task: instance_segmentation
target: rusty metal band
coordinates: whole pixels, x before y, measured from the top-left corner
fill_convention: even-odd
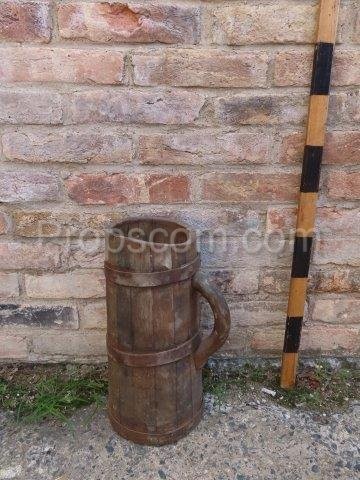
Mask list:
[[[172,442],[179,438],[181,436],[185,434],[198,424],[202,416],[204,407],[202,402],[202,404],[198,411],[188,420],[177,426],[177,428],[165,432],[153,433],[146,432],[134,429],[134,427],[129,425],[126,419],[120,417],[115,413],[111,407],[108,407],[108,414],[110,422],[116,432],[128,439],[140,443],[148,444],[149,442],[155,445],[158,444],[164,444]]]
[[[111,339],[107,336],[107,341],[108,355],[115,361],[120,364],[132,367],[153,367],[175,362],[185,357],[194,353],[197,349],[200,343],[200,335],[198,332],[197,334],[182,344],[170,349],[162,351],[145,353],[141,352],[131,352],[120,349],[112,343]]]
[[[152,287],[176,283],[192,278],[200,266],[200,256],[197,256],[193,261],[178,268],[170,270],[145,273],[141,272],[132,272],[120,270],[108,262],[105,262],[105,274],[107,280],[118,285],[133,287]]]

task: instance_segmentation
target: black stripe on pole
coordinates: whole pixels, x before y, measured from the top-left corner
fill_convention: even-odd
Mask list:
[[[303,317],[287,317],[286,322],[286,331],[284,339],[284,343],[283,352],[286,353],[297,353],[299,349],[301,336],[302,324]]]
[[[315,49],[313,65],[313,70],[311,86],[311,95],[329,95],[331,72],[334,46],[333,43],[328,43],[320,42],[316,45]]]
[[[310,261],[311,250],[312,242],[312,237],[295,237],[293,257],[291,276],[293,278],[304,278],[308,276]]]
[[[323,146],[312,146],[306,145],[304,152],[302,172],[301,181],[300,192],[318,192],[319,188],[320,174],[323,150]]]

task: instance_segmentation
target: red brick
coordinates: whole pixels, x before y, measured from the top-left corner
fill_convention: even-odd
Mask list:
[[[307,107],[305,97],[298,95],[256,95],[242,94],[218,99],[215,103],[215,113],[217,120],[220,124],[233,125],[249,124],[270,125],[303,123],[307,114]]]
[[[39,275],[25,275],[25,283],[26,295],[30,298],[47,298],[56,299],[79,298],[100,298],[105,296],[105,279],[103,271],[75,271],[66,273]]]
[[[19,296],[19,284],[18,275],[15,273],[0,273],[0,296],[2,299],[15,297]]]
[[[360,292],[360,269],[356,268],[332,267],[334,268],[317,270],[312,272],[311,281],[311,286],[314,291],[343,293],[350,292]]]
[[[146,43],[158,42],[165,43],[197,43],[199,38],[199,9],[188,6],[147,4],[119,3],[101,3],[90,2],[86,3],[73,3],[60,5],[58,11],[59,32],[62,38],[79,39],[85,39],[96,42],[126,42],[133,43],[137,42]]]
[[[12,221],[10,216],[3,212],[0,212],[0,235],[2,235],[10,232]]]
[[[293,132],[286,134],[282,137],[280,149],[280,153],[279,162],[286,164],[300,163],[302,162],[305,142],[305,132],[302,133],[298,132]]]
[[[340,198],[350,200],[355,200],[360,199],[360,172],[357,171],[353,172],[337,170],[334,170],[328,173],[327,180],[328,197],[338,199]]]
[[[65,182],[68,194],[71,199],[80,204],[95,205],[105,204],[112,205],[125,203],[126,204],[136,203],[147,200],[147,194],[144,190],[143,178],[138,175],[132,175],[120,173],[111,173],[101,172],[103,173],[75,174],[69,177]]]
[[[49,42],[51,35],[51,23],[50,12],[48,3],[32,1],[5,1],[0,2],[0,38],[4,40],[19,42],[29,41],[40,42]]]
[[[359,162],[360,140],[360,131],[335,131],[327,133],[323,156],[323,163],[328,164],[351,165],[357,165]],[[280,162],[285,164],[302,163],[305,140],[305,133],[295,132],[284,135],[281,142],[280,157]]]
[[[274,3],[266,4],[249,5],[245,4],[237,5],[222,5],[214,9],[214,20],[215,18],[213,37],[216,43],[235,45],[250,44],[277,43],[313,43],[315,40],[315,24],[317,17],[317,6],[312,4],[294,4],[294,2],[286,0],[281,0]]]
[[[360,161],[360,131],[351,131],[343,132],[339,131],[330,133],[326,136],[326,140],[324,150],[324,163],[330,164],[349,165],[359,165]]]
[[[105,129],[92,129],[47,128],[33,130],[21,129],[5,132],[2,138],[4,155],[7,159],[12,160],[38,163],[43,162],[105,163],[126,163],[131,161],[132,151],[132,144],[131,139],[118,130],[109,128]]]
[[[0,268],[3,269],[15,270],[30,269],[49,269],[56,268],[60,263],[60,246],[53,244],[43,244],[42,242],[32,243],[22,243],[14,241],[6,242],[4,241],[0,243]]]
[[[166,203],[187,202],[190,198],[190,181],[188,176],[184,175],[153,174],[152,174],[146,177],[145,183],[149,193],[149,201],[152,203]]]
[[[152,54],[137,54],[133,56],[135,85],[144,85],[200,86],[207,87],[262,87],[266,85],[268,62],[268,53],[256,52],[239,52],[233,53],[211,50],[198,51],[194,50],[170,50],[164,53]]]
[[[100,302],[92,303],[83,306],[80,313],[81,317],[81,328],[86,330],[99,329],[106,329],[107,319],[106,304],[105,300]]]
[[[279,52],[275,58],[274,83],[277,86],[303,86],[310,85],[312,69],[313,53],[309,51],[304,51],[290,50],[292,51]],[[336,54],[334,58],[334,63],[331,81],[332,85],[341,86],[360,85],[360,53],[356,50],[343,51],[341,50],[336,50]]]
[[[176,164],[180,165],[184,164],[207,165],[211,163],[248,164],[257,164],[270,163],[272,160],[270,151],[272,141],[269,135],[261,133],[238,133],[234,132],[230,133],[205,133],[191,132],[193,133],[162,135],[151,135],[141,136],[139,140],[139,158],[141,163],[157,165]]]
[[[0,333],[0,359],[19,360],[23,360],[27,358],[28,354],[28,343],[25,337],[20,335],[15,335],[4,333]]]
[[[62,120],[62,100],[58,93],[46,91],[36,91],[28,89],[25,91],[0,91],[0,123],[18,124],[59,124]]]
[[[345,298],[325,299],[315,298],[312,307],[312,320],[318,322],[345,324],[351,324],[360,323],[360,300],[358,299]]]
[[[86,333],[82,332],[69,332],[59,331],[59,334],[46,332],[38,334],[33,338],[33,353],[43,358],[46,356],[55,356],[59,359],[69,357],[73,358],[92,357],[105,357],[106,353],[106,337],[105,333],[91,332]]]
[[[204,95],[189,91],[166,92],[162,91],[145,91],[141,92],[134,90],[117,92],[117,91],[106,92],[98,90],[74,93],[70,98],[70,107],[68,118],[68,123],[114,122],[127,123],[176,124],[186,124],[194,122],[198,117],[205,100]]]
[[[27,171],[4,171],[0,179],[0,201],[5,203],[18,202],[43,201],[55,201],[60,199],[60,186],[58,178],[55,175],[43,172]]]
[[[280,174],[250,173],[216,173],[205,174],[202,178],[202,199],[209,201],[232,201],[255,200],[261,201],[278,200],[293,200],[297,198],[297,189],[299,182],[299,176],[295,174],[279,173]]]
[[[124,55],[110,50],[65,48],[31,47],[22,48],[16,47],[12,48],[0,48],[0,55],[2,59],[2,67],[0,73],[0,81],[5,82],[54,82],[87,84],[91,83],[104,84],[119,84],[123,81],[124,61]]]

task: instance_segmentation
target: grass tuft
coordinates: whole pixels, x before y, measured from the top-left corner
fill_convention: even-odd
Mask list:
[[[87,373],[81,373],[81,369],[71,368],[69,373],[64,366],[65,372],[55,372],[55,375],[45,377],[41,375],[30,381],[31,375],[27,380],[26,375],[21,374],[17,380],[16,374],[13,379],[0,378],[0,408],[12,411],[17,421],[32,422],[39,422],[46,419],[54,419],[65,421],[78,408],[93,404],[96,408],[104,403],[104,397],[107,392],[107,381],[97,372]]]

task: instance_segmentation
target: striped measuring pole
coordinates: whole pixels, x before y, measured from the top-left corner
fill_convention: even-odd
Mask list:
[[[315,47],[306,138],[306,143],[304,152],[296,228],[288,305],[282,361],[281,378],[281,387],[286,389],[293,388],[295,384],[302,325],[306,299],[307,283],[314,230],[317,198],[319,188],[320,172],[325,136],[325,131],[328,112],[329,94],[332,63],[336,34],[340,0],[321,0],[320,3],[317,42]]]

